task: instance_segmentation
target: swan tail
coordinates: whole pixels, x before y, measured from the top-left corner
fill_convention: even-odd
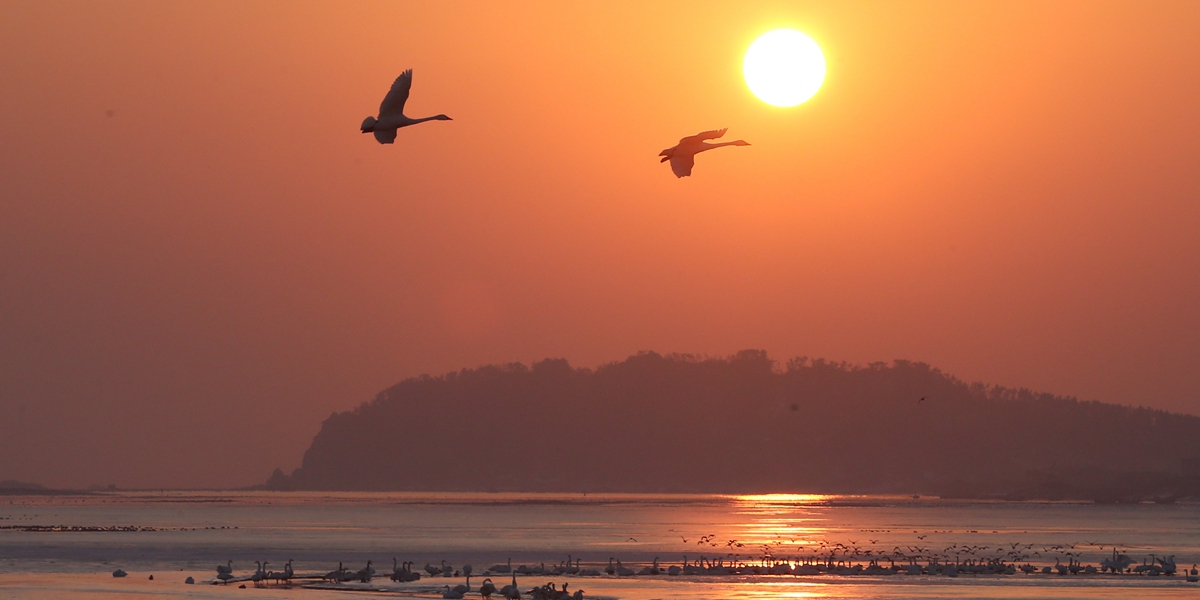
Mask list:
[[[361,126],[361,131],[364,133],[372,131],[377,120],[372,116],[368,116],[363,122]]]

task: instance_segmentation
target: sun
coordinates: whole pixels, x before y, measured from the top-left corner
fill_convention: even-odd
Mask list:
[[[795,106],[808,100],[819,90],[825,78],[826,68],[824,56],[819,46],[810,37],[798,31],[789,29],[779,29],[765,33],[756,39],[747,50],[744,58],[743,69],[746,83],[755,96],[770,105],[781,107]]]

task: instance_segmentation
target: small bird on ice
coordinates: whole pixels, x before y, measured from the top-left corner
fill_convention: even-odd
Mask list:
[[[415,119],[403,115],[404,106],[408,98],[412,83],[412,69],[403,72],[393,83],[390,90],[380,105],[378,118],[369,116],[363,121],[361,128],[362,133],[372,132],[379,143],[384,144],[393,144],[396,137],[398,128],[405,127],[432,120],[453,120],[444,114]]]
[[[749,146],[750,144],[742,140],[711,144],[704,141],[719,138],[726,134],[727,128],[704,132],[691,136],[682,138],[676,146],[664,150],[658,155],[663,157],[660,162],[670,161],[673,173],[679,178],[690,176],[694,163],[694,156],[701,152],[724,146]]]

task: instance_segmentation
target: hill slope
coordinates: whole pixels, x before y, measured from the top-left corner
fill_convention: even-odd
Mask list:
[[[485,367],[405,380],[352,411],[330,415],[304,455],[302,466],[288,476],[277,470],[266,485],[272,489],[719,492],[894,492],[1090,496],[1188,492],[1191,480],[1179,476],[1180,460],[1200,456],[1200,417],[964,383],[925,364],[902,361],[855,366],[796,358],[781,369],[762,351],[744,351],[724,360],[647,352],[594,369],[574,369],[564,360]]]

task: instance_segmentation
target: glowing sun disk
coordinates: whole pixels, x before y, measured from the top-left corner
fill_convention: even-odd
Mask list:
[[[826,68],[824,56],[819,46],[809,37],[801,32],[789,29],[779,29],[762,34],[750,45],[744,57],[743,70],[746,83],[755,96],[768,104],[781,107],[795,106],[808,100],[819,90],[825,78]]]

